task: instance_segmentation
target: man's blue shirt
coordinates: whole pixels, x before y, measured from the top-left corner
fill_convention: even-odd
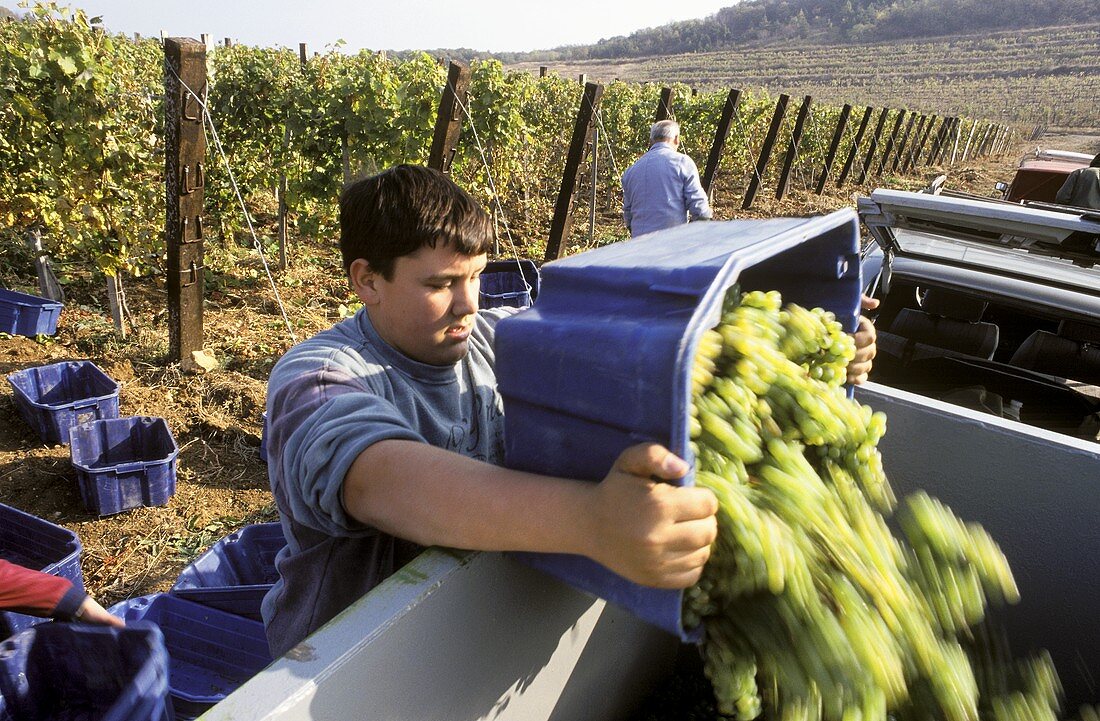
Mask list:
[[[677,151],[670,142],[657,142],[623,174],[622,183],[624,194],[623,208],[624,220],[633,237],[686,223],[689,214],[694,219],[710,219],[711,211],[706,194],[702,188],[697,167],[690,157]]]

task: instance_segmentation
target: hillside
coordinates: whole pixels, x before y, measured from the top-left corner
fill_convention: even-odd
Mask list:
[[[1100,22],[1100,4],[1086,0],[1003,0],[994,4],[980,0],[747,0],[724,8],[707,18],[686,20],[636,31],[629,35],[602,39],[591,45],[562,47],[550,50],[497,55],[506,62],[636,58],[646,56],[706,52],[794,42],[821,45],[929,38],[952,34],[970,34]]]
[[[1100,124],[1094,99],[1100,96],[1100,22],[1091,24],[935,38],[921,41],[820,45],[797,43],[704,53],[670,54],[626,60],[532,61],[514,63],[509,67],[535,72],[543,65],[566,77],[586,74],[589,80],[606,83],[616,80],[668,84],[683,83],[700,90],[734,87],[795,95],[812,95],[818,102],[864,104],[985,118],[1017,123],[1090,128]]]

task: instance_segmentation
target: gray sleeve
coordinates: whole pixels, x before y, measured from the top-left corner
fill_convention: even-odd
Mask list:
[[[698,170],[696,165],[690,157],[684,154],[682,162],[684,173],[684,203],[692,219],[709,219],[713,216],[707,196],[702,187]]]
[[[298,523],[330,535],[342,536],[371,534],[376,531],[350,517],[345,511],[341,500],[343,480],[353,461],[369,446],[386,439],[424,440],[392,403],[371,390],[369,383],[333,358],[321,358],[304,353],[292,358],[285,358],[271,375],[268,396],[269,430],[268,452],[272,491]]]

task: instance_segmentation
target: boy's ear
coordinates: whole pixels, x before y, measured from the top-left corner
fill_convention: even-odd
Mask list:
[[[352,262],[348,273],[351,287],[365,305],[373,305],[378,301],[377,282],[382,278],[376,273],[365,259],[357,259]]]

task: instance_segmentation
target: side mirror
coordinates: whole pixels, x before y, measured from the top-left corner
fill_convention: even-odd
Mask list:
[[[994,186],[995,190],[1001,193],[1002,197],[1006,196],[1008,189],[1008,184],[1002,181],[997,181]]]

